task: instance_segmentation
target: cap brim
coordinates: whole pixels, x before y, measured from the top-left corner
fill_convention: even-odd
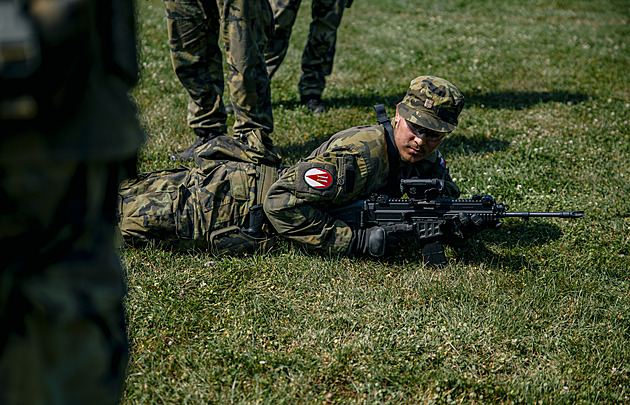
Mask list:
[[[398,112],[400,116],[411,122],[436,132],[440,132],[449,133],[454,131],[457,125],[457,122],[446,121],[438,117],[433,111],[426,109],[421,106],[418,108],[412,108],[402,103],[398,105]]]

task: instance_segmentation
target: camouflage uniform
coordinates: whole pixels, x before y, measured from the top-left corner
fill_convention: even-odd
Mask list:
[[[271,9],[267,1],[259,0],[164,0],[167,16],[167,23],[171,56],[174,69],[180,81],[191,96],[188,111],[188,125],[194,129],[200,129],[216,134],[226,134],[226,114],[223,99],[224,87],[222,53],[218,39],[223,40],[228,71],[228,84],[235,116],[235,121],[233,129],[235,133],[246,132],[255,129],[262,131],[265,137],[273,131],[273,119],[271,106],[270,83],[266,70],[263,48],[273,29]]]
[[[265,200],[264,209],[272,225],[279,234],[315,250],[342,254],[346,252],[352,238],[352,228],[340,220],[336,220],[326,213],[326,209],[340,207],[365,198],[375,192],[381,192],[388,184],[390,170],[385,139],[385,130],[382,125],[353,128],[337,133],[298,164],[284,171],[270,189]],[[457,186],[453,183],[440,153],[436,151],[416,165],[399,164],[396,179],[417,177],[422,178],[437,178],[444,179],[446,183],[446,195],[455,198],[460,195]],[[399,197],[388,190],[390,196]]]
[[[325,77],[332,73],[337,36],[337,30],[340,24],[345,8],[350,7],[352,0],[312,0],[312,20],[307,41],[302,56],[302,72],[298,86],[299,92],[302,98],[313,96],[321,97],[325,86]],[[269,75],[271,79],[280,66],[286,55],[293,26],[302,0],[270,0],[274,12],[275,22],[275,30],[273,38],[269,41],[265,49],[265,56]]]
[[[349,225],[330,216],[325,210],[343,206],[364,198],[375,192],[384,192],[393,197],[399,196],[395,187],[401,178],[437,178],[445,180],[445,197],[457,198],[460,193],[450,176],[443,159],[437,149],[414,165],[403,163],[391,137],[388,146],[388,136],[384,125],[364,127],[357,127],[338,133],[297,165],[283,172],[269,190],[264,203],[264,210],[271,224],[279,234],[315,250],[339,254],[347,253],[353,237],[353,230]],[[405,97],[398,106],[398,112],[402,118],[434,131],[447,134],[454,130],[464,103],[464,97],[453,85],[443,79],[430,76],[421,76],[412,81]],[[397,156],[400,161],[393,162]],[[391,149],[397,152],[392,155]]]
[[[264,194],[276,177],[280,159],[276,152],[263,148],[257,137],[250,137],[250,141],[246,144],[227,136],[219,136],[203,144],[197,151],[195,168],[184,168],[145,173],[122,184],[119,193],[119,225],[125,242],[132,244],[158,241],[177,248],[196,248],[213,250],[220,253],[224,247],[234,252],[255,249],[258,244],[267,245],[273,241],[262,234],[260,239],[254,240],[238,230],[247,226],[251,207],[262,203]]]
[[[212,245],[213,232],[236,226],[242,228],[247,226],[249,208],[264,201],[264,209],[274,229],[267,227],[268,236],[277,232],[284,236],[313,248],[338,253],[344,253],[353,234],[349,226],[326,215],[322,209],[345,205],[367,196],[372,192],[381,191],[388,183],[389,167],[383,125],[351,128],[336,134],[296,166],[280,170],[280,178],[270,187],[260,185],[261,167],[271,167],[275,181],[279,160],[265,158],[269,165],[254,164],[252,159],[240,150],[237,141],[225,136],[216,138],[200,147],[196,168],[182,168],[141,174],[138,178],[124,182],[120,190],[119,211],[121,215],[119,224],[125,241],[132,244],[155,240],[180,248],[216,249]],[[447,194],[454,197],[460,193],[451,179],[439,152],[435,152],[417,165],[399,165],[397,178],[442,178],[448,182]],[[308,185],[304,180],[308,173],[329,172],[331,184],[326,187]],[[259,195],[267,195],[263,201]]]
[[[32,14],[8,8],[4,1],[0,13],[12,12],[11,21],[19,26],[9,32],[0,30],[0,46],[19,32],[23,34],[19,45],[31,51],[18,54],[28,58],[0,60],[0,172],[0,243],[3,252],[0,275],[0,404],[116,404],[120,400],[128,357],[127,339],[122,301],[125,291],[122,269],[114,245],[115,215],[115,195],[120,178],[135,169],[135,158],[142,139],[134,108],[126,93],[137,78],[133,5],[129,0],[100,1],[80,0],[71,4],[66,1],[31,1]]]
[[[386,192],[392,196],[398,196],[393,191],[401,178],[440,178],[446,181],[446,196],[455,198],[459,196],[459,190],[450,177],[444,161],[439,152],[435,151],[416,164],[405,164],[401,161],[392,165],[389,156],[385,125],[375,125],[351,128],[334,135],[297,165],[279,171],[279,179],[272,184],[268,184],[281,160],[276,155],[262,148],[260,143],[243,144],[229,137],[217,137],[200,148],[196,159],[197,167],[162,171],[145,174],[123,185],[120,192],[120,226],[125,240],[130,243],[159,240],[178,247],[220,250],[213,243],[214,234],[230,227],[234,233],[246,226],[250,208],[262,202],[271,227],[264,229],[267,235],[279,234],[313,249],[334,253],[346,253],[353,235],[351,227],[327,214],[326,209],[347,205],[376,192]],[[453,97],[443,83],[433,78],[413,81],[407,95],[399,107],[407,117],[439,131],[450,132],[457,123],[457,116],[463,104],[463,98],[459,100],[454,117],[450,115],[453,109],[445,105]],[[231,240],[223,239],[224,247],[232,243],[243,245],[243,235]],[[393,149],[395,158],[400,160],[397,149]],[[266,181],[261,181],[261,173],[266,172]],[[423,114],[412,116],[421,109]]]

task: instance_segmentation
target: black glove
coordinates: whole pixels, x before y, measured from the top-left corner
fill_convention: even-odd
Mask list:
[[[386,231],[380,227],[373,227],[365,229],[358,229],[353,231],[353,236],[347,252],[348,254],[369,255],[375,257],[380,257],[384,255],[385,251],[387,236]]]
[[[473,214],[459,213],[457,217],[453,221],[453,226],[449,233],[447,240],[449,244],[457,245],[463,243],[472,236],[488,228],[498,228],[503,224],[496,221],[487,221],[477,214]]]
[[[348,254],[369,255],[373,257],[380,257],[384,255],[386,248],[391,250],[396,248],[405,238],[414,238],[413,225],[409,224],[397,224],[395,225],[376,226],[365,229],[358,229],[353,231],[353,237],[347,252]]]

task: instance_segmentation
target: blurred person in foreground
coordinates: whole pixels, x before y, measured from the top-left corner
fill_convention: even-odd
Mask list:
[[[0,174],[0,242],[3,252],[0,270],[0,404],[118,404],[121,398],[128,358],[128,347],[122,299],[126,291],[121,264],[115,246],[115,205],[118,186],[122,179],[135,174],[136,157],[143,138],[128,92],[137,79],[134,8],[131,0],[98,1],[0,0]]]
[[[121,185],[119,206],[120,226],[124,239],[130,244],[155,241],[179,248],[208,249],[215,253],[249,251],[268,248],[276,234],[316,251],[329,254],[380,256],[396,247],[380,227],[357,229],[329,214],[328,210],[346,206],[377,192],[400,198],[400,178],[442,179],[445,183],[444,197],[457,198],[461,192],[450,176],[444,160],[437,149],[458,124],[458,117],[464,105],[464,95],[451,83],[435,76],[421,76],[412,81],[404,98],[396,107],[396,115],[391,121],[382,109],[377,115],[379,124],[354,127],[337,133],[293,167],[280,167],[279,160],[270,151],[237,142],[234,138],[220,137],[200,148],[193,168],[182,168],[146,173]]]

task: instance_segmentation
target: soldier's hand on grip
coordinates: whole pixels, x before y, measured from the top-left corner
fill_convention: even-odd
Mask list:
[[[381,227],[375,227],[377,226],[365,229],[358,229],[353,231],[353,236],[347,254],[366,255],[374,257],[380,257],[384,255],[387,241],[387,232]]]
[[[498,228],[503,224],[497,221],[487,221],[477,214],[473,214],[459,213],[453,222],[453,226],[449,233],[451,237],[449,241],[450,243],[455,245],[463,243],[472,236],[488,228]]]

